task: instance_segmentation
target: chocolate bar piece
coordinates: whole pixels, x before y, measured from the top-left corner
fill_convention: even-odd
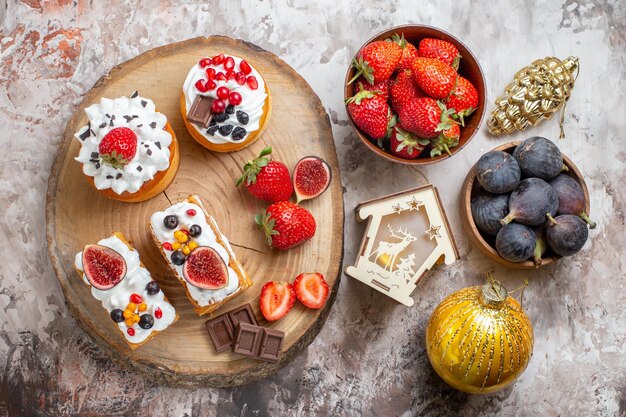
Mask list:
[[[232,348],[232,344],[236,328],[239,323],[243,323],[259,325],[251,306],[248,302],[244,305],[231,310],[205,322],[206,327],[210,337],[218,353]]]
[[[257,357],[263,336],[264,329],[261,327],[246,323],[241,322],[237,328],[237,329],[233,343],[233,352],[246,356]]]
[[[213,319],[207,321],[205,325],[217,352],[221,352],[231,348],[234,336],[234,329],[231,321],[227,314],[223,314]]]
[[[241,322],[237,328],[235,335],[235,339],[233,342],[233,352],[246,356],[268,361],[277,361],[285,334],[281,331],[266,328]]]
[[[265,328],[264,331],[258,357],[260,359],[273,362],[278,360],[283,340],[284,340],[285,334],[283,331]]]
[[[252,324],[258,326],[258,323],[256,318],[249,303],[232,310],[226,313],[230,318],[234,329],[236,329],[239,323],[244,322],[242,323]]]
[[[214,100],[208,96],[197,95],[186,117],[189,122],[193,123],[205,128],[209,126],[210,121],[212,117],[211,106]]]

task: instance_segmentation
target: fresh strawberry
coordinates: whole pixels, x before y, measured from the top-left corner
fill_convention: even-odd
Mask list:
[[[458,77],[457,72],[452,67],[437,59],[433,58],[420,58],[415,59],[412,69],[413,74],[418,85],[426,94],[435,99],[443,99],[448,97],[454,88]]]
[[[445,105],[429,97],[423,97],[414,100],[406,104],[399,113],[399,123],[402,128],[417,135],[422,138],[432,138],[437,136],[441,132],[450,128],[453,122],[450,118],[451,110],[446,109]]]
[[[286,250],[301,244],[310,239],[314,236],[316,229],[316,224],[315,220],[309,211],[302,207],[290,201],[281,201],[271,205],[265,210],[255,216],[255,221],[258,227],[264,231],[269,245],[280,250]]]
[[[301,303],[310,308],[317,309],[324,307],[329,294],[329,287],[322,274],[317,272],[313,273],[303,273],[297,276],[293,284],[296,296]]]
[[[292,284],[285,282],[268,281],[262,288],[260,295],[260,309],[266,320],[271,321],[277,320],[285,316],[292,308],[296,300],[296,293]]]
[[[478,94],[474,86],[466,78],[459,76],[457,82],[457,84],[450,96],[445,101],[447,108],[452,109],[456,112],[452,117],[457,118],[464,127],[464,118],[470,115],[477,108],[478,102]]]
[[[436,139],[432,140],[432,148],[430,152],[430,156],[433,157],[441,155],[444,150],[447,154],[451,156],[450,148],[457,146],[459,144],[460,132],[460,128],[457,124],[453,123],[448,129],[442,131],[440,135]]]
[[[375,41],[363,47],[354,60],[352,65],[357,71],[354,77],[347,83],[350,84],[356,80],[362,74],[371,85],[388,79],[396,68],[402,56],[402,48],[397,44],[393,42],[383,41]]]
[[[266,147],[261,152],[259,157],[246,163],[243,168],[243,173],[236,181],[237,186],[245,182],[245,186],[252,195],[264,201],[275,202],[289,200],[293,192],[293,187],[289,171],[285,164],[266,158],[272,151],[271,147]]]
[[[355,124],[364,132],[375,139],[381,139],[386,136],[391,117],[389,105],[383,95],[364,90],[349,98],[346,101],[350,115]]]
[[[439,59],[456,70],[458,70],[459,63],[461,56],[457,48],[452,44],[446,41],[430,38],[425,38],[420,42],[418,51],[420,57]]]
[[[418,51],[416,47],[412,44],[406,41],[403,33],[401,36],[394,34],[391,39],[391,40],[399,45],[402,49],[402,55],[399,63],[396,69],[402,70],[411,69],[414,60],[419,57]]]
[[[112,166],[121,170],[127,163],[131,161],[136,154],[137,146],[137,137],[132,129],[125,127],[119,127],[113,129],[106,134],[101,141],[98,148],[99,155],[103,162]]]
[[[400,110],[404,105],[406,103],[420,97],[424,97],[425,93],[418,87],[413,77],[411,70],[402,70],[391,83],[390,87],[391,105],[396,112],[400,112]]]
[[[430,144],[430,140],[421,138],[396,126],[393,130],[390,139],[390,149],[392,154],[399,157],[407,159],[416,159],[422,152],[426,146]]]
[[[369,91],[382,96],[387,101],[389,94],[389,88],[390,80],[382,81],[372,85],[367,82],[364,77],[360,77],[355,83],[354,92],[357,93],[364,90]]]

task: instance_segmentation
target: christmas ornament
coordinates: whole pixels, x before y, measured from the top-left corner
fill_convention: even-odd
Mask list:
[[[439,376],[447,383],[454,388],[467,393],[482,394],[492,393],[503,389],[513,383],[526,368],[532,354],[533,340],[533,330],[530,322],[519,303],[507,293],[506,289],[496,280],[481,286],[466,288],[451,294],[438,305],[432,314],[426,330],[426,344],[428,356],[433,367]]]
[[[496,99],[496,106],[492,111],[488,126],[490,132],[495,135],[507,134],[517,130],[523,130],[530,126],[535,126],[545,119],[550,119],[554,113],[561,109],[560,126],[560,139],[564,138],[563,124],[566,106],[579,71],[579,61],[577,57],[570,57],[562,61],[554,57],[547,57],[536,61],[516,73],[512,82],[508,84],[503,95]]]
[[[346,267],[346,274],[362,282],[407,306],[413,305],[414,301],[410,295],[426,272],[436,264],[443,262],[450,264],[458,259],[458,253],[442,206],[435,187],[428,185],[386,196],[359,204],[356,208],[358,222],[369,218],[366,230],[355,265]]]

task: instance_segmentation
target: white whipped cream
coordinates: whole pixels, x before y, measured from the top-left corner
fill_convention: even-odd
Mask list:
[[[207,128],[203,128],[193,123],[190,124],[208,141],[215,144],[234,143],[240,143],[246,140],[250,133],[259,129],[260,125],[260,121],[263,114],[263,108],[267,95],[265,92],[265,84],[261,75],[251,66],[252,72],[247,76],[254,76],[258,83],[258,87],[255,91],[248,87],[247,83],[243,85],[239,85],[236,80],[228,80],[224,81],[216,80],[217,87],[204,93],[199,91],[195,86],[196,82],[201,79],[207,79],[205,70],[209,68],[214,68],[216,72],[226,72],[222,64],[216,65],[210,65],[204,68],[200,67],[199,63],[196,63],[189,72],[183,86],[183,90],[185,97],[187,114],[188,113],[197,95],[202,95],[217,99],[217,89],[222,86],[228,87],[230,91],[236,91],[242,95],[242,102],[235,107],[235,112],[224,122],[217,125],[230,124],[234,128],[239,126],[245,128],[247,132],[243,139],[237,141],[233,140],[231,135],[225,136],[216,131],[212,136],[207,132]],[[236,111],[243,111],[248,114],[249,120],[247,124],[241,124],[236,117]],[[242,58],[231,56],[235,62],[233,70],[236,73],[240,71],[240,65]],[[228,106],[228,100],[226,100]]]
[[[149,99],[138,96],[133,98],[121,97],[114,99],[102,98],[100,102],[87,107],[85,111],[90,123],[82,128],[74,135],[82,145],[79,154],[75,159],[83,164],[83,174],[93,177],[97,190],[112,189],[117,195],[125,192],[134,193],[138,191],[146,181],[153,179],[158,172],[169,168],[170,148],[172,137],[170,133],[164,130],[167,122],[166,115],[156,112],[154,103]],[[117,127],[129,127],[137,136],[137,150],[135,156],[122,169],[118,169],[102,162],[98,154],[98,148],[101,141],[108,132]]]
[[[143,302],[147,304],[147,310],[138,314],[151,314],[154,319],[154,326],[149,329],[142,329],[137,322],[131,326],[136,333],[132,336],[127,333],[128,326],[123,321],[117,324],[128,341],[135,344],[143,342],[152,332],[165,330],[175,320],[176,314],[174,307],[164,299],[164,292],[160,291],[154,295],[149,295],[146,290],[146,285],[152,281],[149,271],[141,266],[138,251],[129,249],[127,245],[114,235],[108,238],[100,240],[98,244],[112,249],[118,252],[126,261],[127,271],[122,281],[113,288],[106,290],[99,290],[92,286],[84,273],[82,275],[83,281],[90,286],[93,297],[100,301],[105,309],[110,313],[114,309],[124,310],[130,301],[130,296],[134,293],[139,295],[143,298]],[[75,256],[75,265],[78,270],[83,271],[82,256],[82,251]],[[159,320],[154,316],[157,306],[162,312],[162,316]]]
[[[187,202],[180,202],[163,211],[157,211],[151,217],[150,222],[156,236],[161,244],[165,242],[175,243],[174,231],[184,228],[188,229],[194,224],[199,225],[203,231],[198,237],[189,238],[202,246],[211,247],[221,256],[227,267],[228,273],[228,282],[225,287],[217,290],[201,289],[189,283],[186,286],[192,298],[202,307],[221,301],[239,288],[239,279],[237,273],[229,266],[230,258],[229,253],[234,252],[225,236],[221,236],[226,248],[219,243],[214,232],[207,223],[203,209],[198,205]],[[178,226],[172,230],[165,227],[163,221],[167,215],[176,215],[178,219]],[[184,280],[183,265],[176,265],[171,262],[170,256],[172,252],[164,249],[168,261],[179,277]],[[190,209],[194,209],[197,213],[193,216],[186,213]]]

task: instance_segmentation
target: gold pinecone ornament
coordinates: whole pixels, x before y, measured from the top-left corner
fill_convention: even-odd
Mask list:
[[[454,388],[467,393],[476,394],[486,394],[499,391],[513,383],[526,368],[532,355],[533,341],[533,329],[519,302],[510,296],[500,282],[494,281],[481,286],[465,288],[449,295],[436,307],[429,320],[426,331],[426,344],[428,357],[435,371],[445,382]]]
[[[515,74],[513,81],[506,86],[504,94],[495,100],[496,107],[492,111],[488,126],[489,131],[494,135],[509,134],[516,130],[524,130],[529,126],[535,126],[545,119],[550,119],[555,112],[562,108],[560,123],[560,138],[564,138],[563,124],[566,105],[570,95],[579,70],[579,62],[578,57],[569,57],[563,61],[554,57],[548,57],[535,61]]]

